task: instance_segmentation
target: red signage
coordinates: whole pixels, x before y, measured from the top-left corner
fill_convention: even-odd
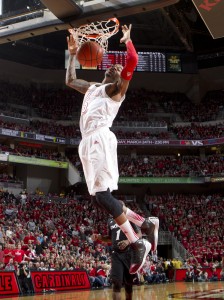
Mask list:
[[[89,289],[90,287],[89,277],[85,271],[65,271],[57,272],[53,271],[53,272],[44,271],[42,272],[31,272],[31,276],[33,284],[34,290],[37,293],[42,292],[43,290],[47,291],[51,290],[58,291],[63,291],[81,289]]]
[[[204,22],[211,34],[214,39],[223,37],[224,35],[224,20],[223,16],[224,8],[224,0],[193,0],[193,2]]]
[[[7,272],[0,272],[0,295],[17,295],[21,292],[20,291],[18,283],[17,278],[14,272],[10,272],[11,271]]]

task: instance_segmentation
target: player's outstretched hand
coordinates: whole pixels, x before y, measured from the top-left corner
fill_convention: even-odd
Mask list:
[[[120,40],[120,43],[125,43],[130,40],[131,40],[130,36],[132,25],[131,23],[129,26],[129,27],[126,25],[122,26],[122,30],[123,36]]]
[[[68,48],[70,55],[76,55],[77,51],[77,47],[78,49],[76,42],[76,41],[72,33],[73,33],[73,30],[71,29],[69,29],[70,36],[67,37]]]

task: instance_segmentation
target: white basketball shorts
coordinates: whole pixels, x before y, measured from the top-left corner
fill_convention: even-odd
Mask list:
[[[110,131],[109,128],[101,128],[86,136],[82,139],[79,145],[79,155],[81,160],[86,181],[88,189],[90,195],[95,195],[96,192],[105,191],[109,188],[111,192],[118,189],[118,183],[119,175],[118,171],[117,152],[117,139],[113,132]]]

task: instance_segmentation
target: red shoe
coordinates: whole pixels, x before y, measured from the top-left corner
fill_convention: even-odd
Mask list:
[[[157,249],[158,239],[159,223],[159,219],[156,217],[149,217],[147,218],[146,218],[141,227],[141,229],[142,233],[146,234],[149,242],[150,242],[152,246],[151,247],[151,251],[155,251]]]
[[[151,248],[151,244],[146,240],[144,239],[140,239],[135,242],[130,244],[131,252],[131,265],[129,271],[130,274],[134,274],[138,272],[141,269],[145,262],[147,256]]]

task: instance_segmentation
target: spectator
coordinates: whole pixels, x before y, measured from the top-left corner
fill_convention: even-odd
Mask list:
[[[211,281],[218,281],[218,273],[216,268],[214,266],[212,269],[212,274],[210,278],[208,279]]]
[[[48,249],[48,243],[47,238],[49,237],[46,236],[45,235],[41,244],[42,249],[46,249],[44,250]]]
[[[188,267],[186,272],[185,279],[186,282],[190,282],[194,281],[194,272],[193,267]]]
[[[5,269],[5,271],[15,271],[16,269],[14,263],[13,258],[10,258],[8,264],[6,264]]]
[[[103,287],[103,283],[101,279],[100,281],[100,277],[99,279],[97,275],[96,263],[91,263],[88,269],[87,270],[87,271],[89,275],[90,281],[92,288],[101,288]]]
[[[223,267],[220,272],[220,280],[223,281],[224,281],[224,267]]]
[[[167,277],[169,281],[169,282],[173,282],[174,280],[174,275],[175,273],[173,264],[171,260],[170,260],[168,264],[167,265]]]
[[[17,261],[19,265],[24,259],[25,254],[24,250],[21,249],[21,244],[18,244],[16,249],[14,251],[14,260],[16,263]]]
[[[0,264],[4,263],[4,253],[3,246],[4,245],[0,244]]]
[[[21,205],[23,206],[27,205],[26,204],[27,195],[26,195],[24,191],[21,195]]]
[[[34,247],[36,255],[39,256],[42,254],[43,254],[43,250],[42,245],[40,241],[40,239],[37,239],[36,245],[34,246],[35,248]]]
[[[4,271],[5,269],[5,264],[4,263],[0,263],[0,271]]]
[[[28,230],[34,232],[36,228],[36,225],[34,221],[32,220],[34,219],[30,219],[27,224],[27,226]]]
[[[6,237],[10,238],[11,240],[13,232],[14,231],[12,231],[10,226],[9,226],[6,231]]]
[[[205,270],[201,270],[199,274],[197,279],[199,283],[200,282],[207,282],[208,280],[208,274]]]
[[[9,259],[14,259],[13,248],[12,250],[13,246],[13,245],[6,243],[5,246],[4,251],[3,249],[4,253],[4,262],[6,266],[9,262],[11,260]]]

